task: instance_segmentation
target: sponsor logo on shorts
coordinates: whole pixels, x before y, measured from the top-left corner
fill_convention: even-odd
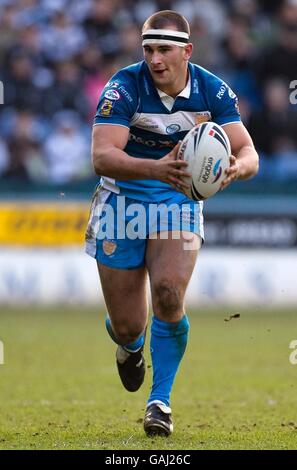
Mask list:
[[[114,100],[115,101],[120,99],[120,95],[118,91],[113,89],[111,89],[106,91],[104,97],[110,100]]]

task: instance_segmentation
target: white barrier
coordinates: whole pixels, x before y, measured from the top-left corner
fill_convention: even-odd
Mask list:
[[[265,305],[286,304],[297,305],[297,253],[293,250],[272,250],[266,251],[227,249],[202,249],[187,292],[187,305],[223,304],[246,305]],[[24,304],[39,303],[44,304],[53,303],[94,304],[103,303],[103,297],[99,284],[96,264],[93,259],[84,254],[83,249],[39,250],[7,249],[0,251],[0,304]]]

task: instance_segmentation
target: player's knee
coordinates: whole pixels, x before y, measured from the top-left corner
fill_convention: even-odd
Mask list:
[[[165,317],[168,317],[168,320],[173,315],[179,312],[183,307],[183,298],[178,288],[178,284],[170,280],[161,280],[154,285],[153,289],[154,303],[158,309],[158,313]]]
[[[126,345],[135,341],[142,334],[144,330],[144,326],[141,324],[131,324],[133,325],[122,324],[114,325],[113,323],[114,332],[117,339],[118,343],[122,345]]]

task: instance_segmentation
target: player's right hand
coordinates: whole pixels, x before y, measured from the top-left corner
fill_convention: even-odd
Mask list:
[[[154,161],[153,174],[153,178],[157,179],[169,184],[178,191],[182,192],[182,190],[190,187],[190,185],[184,181],[183,177],[191,177],[191,174],[186,171],[186,167],[188,166],[188,163],[180,159],[177,159],[180,143],[178,143],[169,153],[162,158],[158,160]]]

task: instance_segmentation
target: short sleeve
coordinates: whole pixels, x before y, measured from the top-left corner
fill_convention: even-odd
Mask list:
[[[117,72],[106,85],[103,90],[100,97],[94,121],[94,125],[106,124],[115,125],[121,125],[130,128],[130,122],[136,111],[138,102],[137,90],[134,78],[125,73]]]
[[[223,81],[216,77],[213,77],[211,81],[211,87],[210,94],[211,98],[212,116],[212,120],[218,124],[222,125],[235,122],[240,122],[241,120],[238,103],[238,99],[236,95],[228,85]]]

